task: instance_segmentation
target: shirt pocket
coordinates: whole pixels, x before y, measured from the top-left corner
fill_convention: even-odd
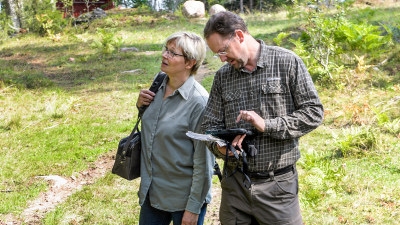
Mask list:
[[[224,93],[223,94],[223,98],[225,102],[224,106],[225,110],[224,109],[225,112],[226,126],[229,127],[235,126],[235,120],[241,109],[245,109],[245,106],[243,100],[243,95],[242,91],[238,90],[231,90],[233,91],[228,91]]]
[[[267,83],[262,85],[262,90],[264,94],[283,94],[287,92],[287,90],[286,86],[282,84],[280,80],[276,79],[277,80],[268,80]]]
[[[272,79],[261,85],[262,92],[261,110],[264,114],[264,118],[274,118],[278,116],[286,115],[288,112],[288,108],[292,101],[289,89],[284,83],[282,83],[280,79]]]

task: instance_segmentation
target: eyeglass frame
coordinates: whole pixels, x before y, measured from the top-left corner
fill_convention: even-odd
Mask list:
[[[162,53],[163,55],[166,51],[167,55],[168,56],[166,57],[171,59],[177,57],[175,56],[180,56],[186,58],[186,56],[182,54],[175,53],[174,51],[169,50],[167,46],[165,44],[163,47]]]
[[[225,43],[224,49],[223,51],[219,51],[214,55],[217,57],[224,56],[228,54],[228,50],[230,46],[230,43],[234,37],[234,35],[231,35],[231,36],[226,44]]]

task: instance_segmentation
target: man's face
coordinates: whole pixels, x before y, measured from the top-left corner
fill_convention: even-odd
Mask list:
[[[214,33],[209,36],[206,41],[210,49],[215,53],[216,53],[217,58],[218,56],[222,62],[227,62],[233,66],[234,68],[239,69],[243,67],[244,65],[244,61],[239,57],[236,55],[240,56],[239,51],[240,53],[240,43],[238,43],[238,38],[235,34],[227,37],[223,37],[219,34],[218,33]]]

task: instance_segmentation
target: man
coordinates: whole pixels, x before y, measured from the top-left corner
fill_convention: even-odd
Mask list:
[[[224,177],[221,183],[222,191],[222,196],[220,208],[220,221],[222,225],[247,224],[302,224],[298,195],[298,176],[295,164],[300,157],[299,146],[299,138],[313,130],[321,124],[323,117],[323,108],[311,78],[302,60],[291,51],[276,46],[268,46],[261,40],[257,40],[250,35],[242,18],[231,12],[221,12],[211,16],[204,29],[204,36],[210,49],[218,55],[222,61],[227,62],[216,73],[203,119],[202,130],[244,128],[256,134],[251,136],[241,135],[236,136],[230,143],[237,151],[228,151],[227,147],[221,146],[215,142],[207,144],[209,148],[217,157],[225,159],[224,170]]]

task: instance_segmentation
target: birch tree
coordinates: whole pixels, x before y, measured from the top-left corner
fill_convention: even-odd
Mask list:
[[[92,4],[96,2],[98,2],[98,0],[84,0],[84,1],[86,8],[86,12],[89,12],[90,10],[91,3]]]
[[[19,6],[18,1],[19,0],[5,0],[5,2],[7,10],[12,22],[11,28],[12,28],[19,32],[20,27],[21,29],[21,24],[22,20]]]

